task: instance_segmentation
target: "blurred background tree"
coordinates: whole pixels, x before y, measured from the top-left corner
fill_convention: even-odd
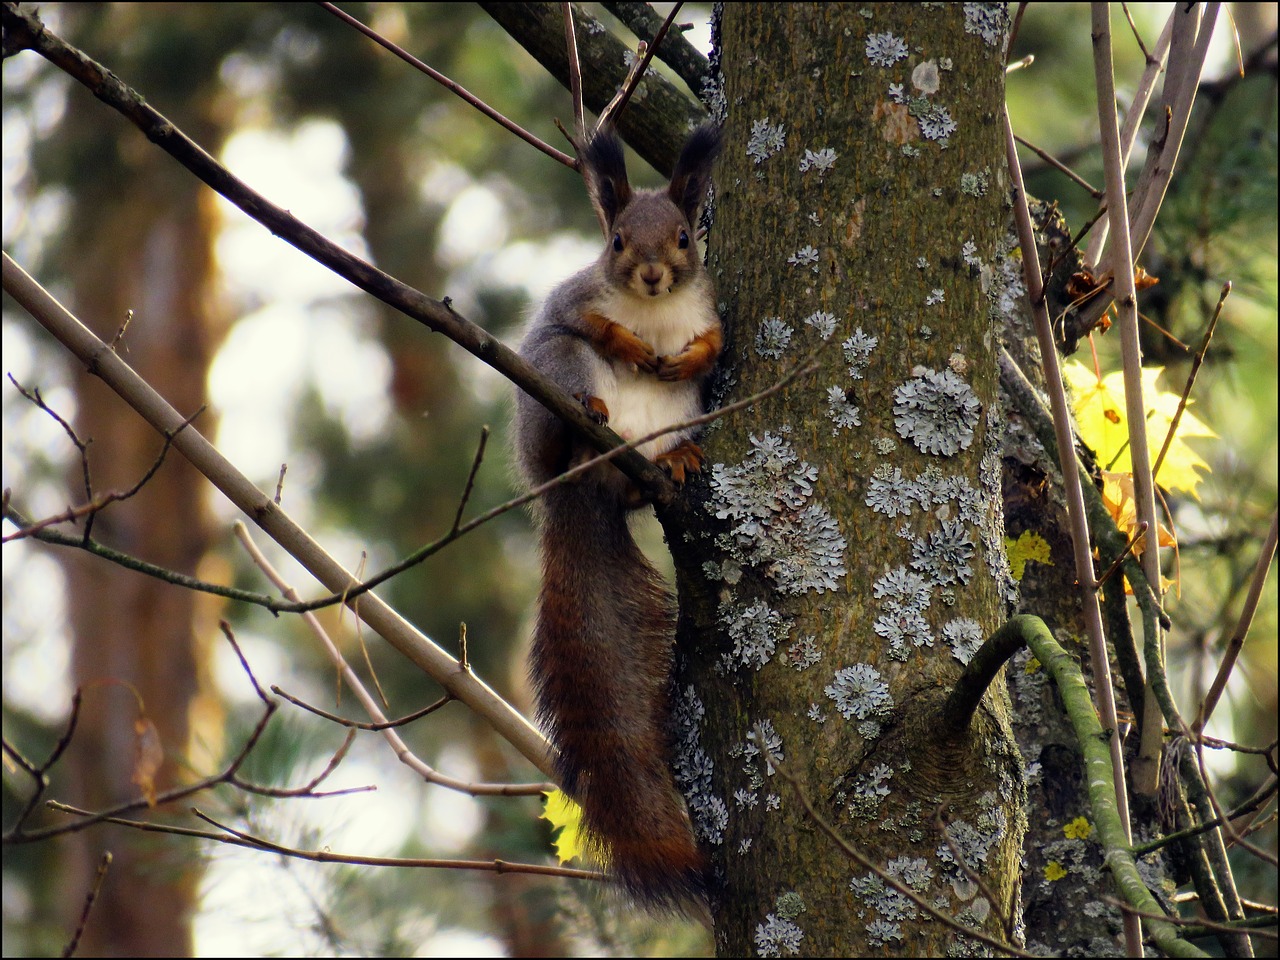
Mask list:
[[[199,424],[262,489],[273,489],[280,463],[288,463],[282,504],[345,563],[375,571],[449,528],[483,423],[496,430],[470,509],[484,509],[512,492],[504,457],[510,387],[489,369],[330,276],[217,199],[114,114],[34,55],[4,62],[5,248],[108,340],[133,309],[125,356],[186,413],[212,402]],[[595,255],[595,224],[576,176],[520,142],[314,5],[44,4],[39,13],[54,30],[112,69],[252,185],[350,249],[432,296],[451,296],[462,313],[512,344],[525,306]],[[1221,437],[1198,448],[1214,468],[1198,500],[1171,500],[1181,539],[1181,598],[1171,598],[1170,665],[1184,703],[1196,703],[1233,621],[1276,495],[1276,53],[1274,5],[1234,5],[1247,75],[1238,79],[1229,42],[1211,71],[1145,265],[1162,283],[1143,298],[1143,311],[1181,342],[1196,345],[1224,280],[1235,284],[1196,391],[1197,412]],[[117,855],[80,947],[86,955],[318,953],[564,955],[569,934],[554,917],[566,883],[439,872],[333,868],[107,827],[5,850],[5,952],[44,955],[64,947],[103,848]],[[333,672],[296,624],[29,543],[7,544],[4,571],[4,724],[6,739],[38,758],[58,739],[74,687],[88,683],[81,727],[50,792],[96,808],[137,794],[129,776],[138,699],[102,678],[128,681],[165,744],[164,786],[214,770],[237,751],[256,716],[249,684],[215,629],[218,616],[230,619],[259,678],[332,706]],[[407,778],[379,742],[363,737],[331,786],[380,783],[383,793],[336,800],[274,803],[223,790],[201,808],[279,841],[380,854],[542,858],[547,838],[532,800],[470,800]],[[525,704],[522,645],[537,575],[526,520],[511,513],[389,584],[382,594],[423,631],[449,646],[465,621],[475,669],[514,703]],[[572,118],[568,95],[484,13],[469,4],[350,4],[349,11],[554,144],[552,117]],[[1029,6],[1011,60],[1034,52],[1036,65],[1009,78],[1014,128],[1100,186],[1086,5]],[[104,513],[96,532],[116,546],[178,570],[263,589],[227,535],[232,512],[175,455],[142,497]],[[141,475],[159,447],[156,437],[101,392],[5,299],[4,367],[90,437],[96,489],[124,487]],[[59,428],[9,388],[4,393],[4,484],[37,516],[79,499],[79,463]],[[1254,744],[1273,738],[1276,712],[1275,581],[1271,581],[1216,734]],[[456,705],[404,732],[414,750],[458,776],[497,780],[528,778],[528,766]],[[249,771],[260,782],[294,786],[315,774],[338,743],[332,726],[299,714],[278,719]],[[375,641],[368,651],[395,715],[431,702],[440,692],[397,654]],[[1025,153],[1030,193],[1056,200],[1074,230],[1092,215],[1096,202],[1081,188]],[[648,925],[605,947],[687,955],[698,934]],[[1191,356],[1149,325],[1144,347],[1177,389]],[[1228,804],[1252,790],[1259,770],[1227,757],[1217,771]],[[1248,859],[1238,862],[1243,895],[1274,898],[1274,883]],[[1117,31],[1117,75],[1136,79],[1143,54]],[[1151,46],[1165,5],[1138,5],[1133,16]],[[27,782],[5,774],[6,825],[26,799]],[[356,632],[330,612],[325,622],[358,659]],[[276,558],[304,593],[310,580],[285,558]],[[1102,369],[1118,368],[1106,337],[1099,340]],[[679,19],[706,23],[706,8],[688,7]]]

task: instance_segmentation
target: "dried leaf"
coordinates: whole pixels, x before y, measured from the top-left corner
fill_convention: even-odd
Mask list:
[[[164,759],[164,751],[158,731],[153,722],[143,714],[134,720],[134,728],[137,738],[135,746],[135,755],[131,781],[140,788],[149,806],[154,807],[156,803],[156,787],[155,780]]]

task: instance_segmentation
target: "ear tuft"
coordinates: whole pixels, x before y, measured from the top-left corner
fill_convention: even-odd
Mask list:
[[[695,129],[686,142],[677,161],[668,191],[669,197],[684,213],[690,224],[694,223],[710,184],[711,166],[721,150],[722,140],[720,130],[715,124],[708,122]]]
[[[607,237],[619,213],[629,203],[632,194],[627,175],[622,144],[611,127],[598,131],[584,149],[579,151],[581,168],[591,202],[601,223],[602,230]]]

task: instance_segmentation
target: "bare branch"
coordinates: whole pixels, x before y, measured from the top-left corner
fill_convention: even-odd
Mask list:
[[[1006,108],[1004,115],[1007,154],[1014,190],[1014,215],[1023,256],[1024,277],[1033,314],[1051,406],[1073,544],[1073,552],[1082,613],[1085,619],[1089,639],[1090,665],[1094,675],[1099,716],[1104,730],[1109,731],[1112,783],[1127,843],[1131,842],[1123,750],[1118,731],[1113,683],[1097,594],[1091,587],[1095,577],[1090,546],[1091,542],[1079,472],[1076,468],[1069,411],[1051,326],[1044,299],[1044,284],[1012,128]],[[1131,950],[1137,952],[1139,948],[1131,945]]]
[[[616,120],[624,111],[632,95],[644,76],[650,62],[683,4],[682,0],[674,5],[651,44],[641,40],[639,50],[641,57],[638,64],[633,64],[624,83],[617,96],[607,105],[598,118],[597,129],[612,124],[616,125]]]
[[[113,859],[111,852],[106,850],[101,857],[90,888],[86,896],[76,928],[69,942],[60,955],[64,958],[68,958],[74,955],[88,920],[89,915],[104,882]]]
[[[1025,146],[1039,156],[1047,163],[1087,191],[1096,199],[1101,199],[1104,195],[1104,191],[1098,189],[1065,164],[1058,160],[1046,151],[1020,136],[1014,135],[1017,142]]]
[[[1012,942],[1014,938],[1015,916],[1001,907],[1000,900],[981,877],[967,862],[962,852],[951,835],[943,818],[943,814],[946,807],[945,803],[939,805],[935,813],[935,827],[946,843],[956,864],[968,880],[976,885],[991,907],[995,911],[1007,939]]]
[[[302,615],[305,623],[321,644],[342,681],[351,689],[398,759],[428,782],[473,795],[533,795],[555,787],[546,783],[522,784],[494,784],[463,781],[440,773],[412,752],[401,738],[356,673],[347,662],[315,615],[307,611]],[[297,599],[296,591],[288,585],[254,543],[243,524],[236,523],[235,533],[254,563],[285,596],[293,600]],[[356,730],[347,724],[350,738]]]
[[[572,142],[584,145],[587,141],[586,128],[582,94],[582,77],[577,45],[575,25],[571,0],[564,0],[561,4],[564,19],[566,54],[569,66],[570,90],[574,115],[574,126],[576,138]]]
[[[102,818],[106,822],[139,830],[202,839],[271,852],[292,858],[327,863],[399,868],[473,870],[498,873],[514,873],[608,882],[609,878],[599,872],[534,864],[515,863],[498,859],[490,861],[476,861],[418,858],[395,858],[340,854],[325,850],[308,851],[281,845],[225,826],[193,807],[192,814],[218,828],[218,833],[146,821],[133,821],[114,816]],[[60,812],[87,817],[90,812],[65,804],[58,803],[51,806]]]
[[[470,671],[462,671],[454,658],[413,628],[377,596],[369,593],[359,605],[358,614],[368,625],[451,693],[485,719],[526,758],[550,777],[551,770],[546,741],[531,724]],[[97,337],[21,270],[5,253],[3,257],[3,287],[77,357],[159,431],[170,431],[182,424],[183,418]],[[286,513],[232,465],[193,427],[174,436],[173,445],[207,478],[332,592],[340,594],[355,584],[357,580],[290,519]]]
[[[796,776],[780,763],[765,747],[765,752],[773,769],[789,783],[809,818],[821,832],[832,840],[848,858],[875,875],[884,883],[909,900],[919,909],[938,922],[1006,955],[1018,957],[1030,957],[1035,956],[972,928],[960,925],[953,917],[940,911],[911,888],[896,877],[888,873],[845,839],[816,809]]]
[[[1177,428],[1187,405],[1190,394],[1209,346],[1226,299],[1232,290],[1232,285],[1229,280],[1223,286],[1217,303],[1200,346],[1194,356],[1191,368],[1174,416],[1171,421],[1169,429],[1152,469],[1153,478],[1158,476],[1160,468],[1176,434]]]
[[[1124,174],[1124,161],[1120,145],[1113,70],[1109,4],[1097,0],[1092,5],[1092,30],[1099,123],[1112,239],[1110,265],[1116,299],[1122,348],[1125,401],[1137,518],[1157,535],[1148,536],[1141,558],[1143,569],[1158,600],[1161,595],[1159,530],[1146,428],[1146,408],[1143,393],[1137,298]],[[1134,764],[1134,790],[1140,794],[1153,795],[1157,791],[1163,736],[1160,708],[1149,682],[1142,705],[1141,738],[1138,757]],[[1163,663],[1163,636],[1158,626],[1154,634],[1144,632],[1144,644],[1158,648]]]
[[[650,4],[645,2],[613,2],[606,0],[603,6],[629,28],[637,38],[650,44],[656,51],[655,56],[669,66],[684,82],[692,93],[699,93],[710,76],[710,65],[707,57],[679,33],[669,35],[660,46],[655,41],[664,21],[654,10]],[[684,29],[683,24],[677,29]]]
[[[577,169],[574,159],[546,143],[489,105],[462,86],[410,54],[405,50],[331,3],[321,1],[320,6],[434,80],[486,116],[548,156],[572,169]]]
[[[398,719],[379,723],[355,721],[344,718],[308,703],[282,689],[276,685],[271,685],[272,692],[299,707],[329,721],[343,726],[362,730],[377,731],[404,726],[432,713],[453,701],[453,697],[445,696],[426,707]]]
[[[249,188],[111,72],[46,29],[36,16],[12,3],[0,8],[7,39],[16,44],[27,46],[86,86],[95,96],[125,116],[149,138],[210,187],[269,230],[348,281],[397,310],[444,335],[498,371],[566,422],[596,449],[607,450],[623,442],[612,431],[593,422],[580,405],[518,355],[480,327],[455,312],[447,300],[438,302],[393,278],[338,246],[292,215]],[[668,502],[676,491],[664,471],[633,451],[621,458],[617,467],[661,502]],[[6,290],[10,285],[6,254]]]
[[[482,461],[490,430],[486,424],[482,429],[477,448],[451,528],[451,533],[457,534],[465,508],[473,488],[474,481]]]
[[[684,91],[658,73],[650,71],[643,80],[643,95],[618,120],[618,134],[645,160],[664,176],[669,178],[689,130],[707,118],[707,111]],[[570,82],[564,40],[562,13],[557,3],[538,2],[492,2],[481,0],[480,6],[567,89]],[[580,59],[584,66],[583,93],[585,108],[600,113],[622,84],[627,73],[622,61],[628,47],[580,4],[572,5]]]

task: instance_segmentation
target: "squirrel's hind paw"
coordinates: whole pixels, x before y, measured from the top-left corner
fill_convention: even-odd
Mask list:
[[[700,472],[705,457],[699,446],[691,440],[684,440],[674,448],[657,456],[655,462],[669,473],[675,484],[684,484],[688,474]]]
[[[605,402],[596,396],[584,393],[578,393],[573,396],[584,408],[589,418],[594,422],[600,425],[607,424],[609,417],[609,411]]]

